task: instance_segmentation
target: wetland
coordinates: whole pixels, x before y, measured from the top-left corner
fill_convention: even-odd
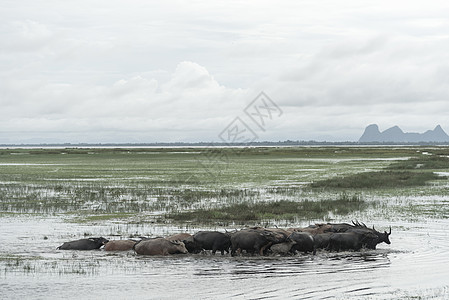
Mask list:
[[[36,298],[43,299],[58,297],[63,294],[65,298],[131,298],[170,299],[179,294],[191,299],[262,299],[266,298],[359,299],[437,299],[449,297],[448,227],[449,223],[449,147],[320,147],[107,148],[18,148],[0,149],[0,278],[0,292],[8,299]],[[391,245],[381,244],[378,249],[336,253],[320,251],[315,255],[236,257],[204,254],[163,257],[137,257],[133,252],[109,253],[102,251],[59,251],[55,248],[67,241],[86,237],[101,236],[110,239],[163,236],[184,232],[192,233],[202,230],[235,230],[246,226],[281,227],[304,227],[310,224],[328,222],[345,222],[360,220],[379,229],[392,228]]]

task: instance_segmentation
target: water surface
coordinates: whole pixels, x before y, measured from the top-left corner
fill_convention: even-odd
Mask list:
[[[375,225],[383,228],[392,225],[391,245],[381,244],[377,250],[335,253],[320,251],[315,255],[299,255],[287,257],[235,257],[205,254],[164,257],[153,257],[137,256],[131,252],[110,253],[103,251],[60,251],[55,248],[65,241],[81,237],[85,234],[101,235],[113,239],[120,239],[106,234],[116,229],[108,225],[89,225],[66,223],[57,217],[40,219],[36,217],[1,217],[1,235],[0,291],[5,299],[26,299],[32,295],[36,299],[64,297],[69,299],[92,298],[108,298],[121,299],[141,297],[145,299],[172,299],[176,297],[191,299],[255,299],[276,298],[307,299],[364,298],[393,299],[420,296],[426,298],[443,298],[448,296],[449,260],[448,219],[436,219],[418,223],[401,221]],[[130,228],[128,224],[125,230],[132,231],[149,232],[154,235],[185,231],[185,228],[146,225]]]

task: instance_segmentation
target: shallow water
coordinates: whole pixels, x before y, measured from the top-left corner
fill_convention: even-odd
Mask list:
[[[203,255],[182,255],[167,257],[153,257],[135,256],[132,252],[110,253],[103,251],[60,251],[56,249],[62,242],[83,237],[84,233],[118,239],[107,234],[120,231],[129,233],[136,232],[154,235],[163,235],[187,230],[177,226],[131,225],[122,224],[94,225],[66,223],[60,218],[16,217],[2,217],[0,233],[0,293],[4,299],[43,299],[61,297],[72,299],[95,298],[108,298],[121,299],[141,297],[145,299],[172,299],[176,297],[191,299],[245,299],[286,298],[301,299],[368,298],[391,299],[418,296],[425,298],[440,298],[449,297],[449,251],[448,234],[449,219],[436,219],[419,222],[408,222],[398,221],[386,224],[376,222],[376,227],[385,228],[392,226],[391,245],[382,244],[375,250],[355,252],[329,253],[323,250],[315,255],[300,255],[288,257],[239,257]],[[186,229],[191,233],[199,229]]]

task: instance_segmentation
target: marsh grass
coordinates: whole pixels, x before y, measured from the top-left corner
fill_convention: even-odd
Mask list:
[[[431,171],[436,170],[449,169],[449,159],[445,149],[439,149],[439,155],[434,155],[425,151],[406,160],[400,160],[392,162],[382,170],[375,172],[363,172],[339,177],[335,177],[323,180],[319,180],[311,183],[310,186],[314,188],[328,188],[367,189],[385,189],[423,186],[430,181],[445,179],[443,176],[439,176]]]
[[[48,273],[46,274],[69,275],[98,275],[100,272],[100,261],[97,259],[86,261],[78,259],[63,259],[55,260],[45,259],[41,257],[27,257],[15,255],[9,255],[5,256],[0,256],[0,270],[2,270],[4,274],[8,273],[37,274]]]
[[[412,169],[429,170],[449,169],[449,156],[433,155],[422,155],[419,157],[415,157],[408,160],[394,162],[387,167],[387,169],[396,170],[408,170]]]
[[[327,188],[350,189],[358,189],[393,188],[397,188],[417,186],[425,185],[427,181],[443,179],[443,177],[437,175],[432,172],[395,171],[380,171],[376,172],[366,172],[348,175],[343,177],[337,177],[319,181],[313,182],[310,187],[317,188]]]
[[[61,149],[0,149],[0,215],[20,214],[63,215],[64,219],[79,222],[105,222],[112,220],[135,221],[158,215],[163,217],[155,220],[165,221],[163,216],[187,212],[200,211],[208,219],[206,211],[210,210],[213,219],[228,218],[237,211],[246,212],[248,218],[295,218],[300,215],[294,206],[287,209],[289,202],[297,203],[306,194],[309,199],[323,201],[321,206],[327,205],[323,196],[326,192],[319,189],[310,189],[309,182],[319,185],[321,180],[326,179],[323,189],[332,184],[332,176],[346,178],[348,188],[370,185],[377,186],[388,184],[393,188],[397,187],[392,181],[407,183],[437,179],[428,174],[423,177],[410,173],[396,173],[400,171],[419,173],[425,170],[391,170],[390,177],[374,179],[386,173],[369,172],[365,175],[353,174],[365,170],[381,170],[391,163],[390,159],[416,156],[417,151],[431,151],[430,149],[410,147],[391,148],[371,147],[259,147],[255,148],[219,148],[212,151],[206,148],[84,149],[71,148]],[[203,163],[214,153],[228,158],[226,164]],[[210,173],[216,170],[204,168],[218,166],[219,171],[213,179]],[[276,212],[276,205],[284,206],[283,212]],[[291,217],[286,214],[288,209],[292,210]],[[446,151],[440,148],[441,155]],[[259,207],[257,203],[266,203]]]
[[[244,223],[248,221],[273,220],[301,220],[324,219],[328,218],[330,214],[337,215],[346,215],[354,211],[361,211],[373,204],[365,202],[359,195],[349,196],[343,193],[338,199],[332,200],[311,201],[306,199],[302,201],[289,201],[283,200],[275,202],[243,203],[235,204],[230,206],[214,209],[200,209],[195,211],[171,213],[166,217],[178,221],[185,221],[189,220],[202,221],[206,220],[211,221],[232,221],[240,223]]]

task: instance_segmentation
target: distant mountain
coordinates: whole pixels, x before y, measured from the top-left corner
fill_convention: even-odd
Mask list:
[[[397,126],[392,127],[382,132],[381,133],[377,124],[372,124],[367,126],[362,136],[360,137],[359,142],[378,142],[383,143],[381,142],[406,143],[433,142],[449,142],[449,135],[442,129],[440,125],[437,125],[433,130],[429,130],[423,133],[414,133],[404,132]]]

